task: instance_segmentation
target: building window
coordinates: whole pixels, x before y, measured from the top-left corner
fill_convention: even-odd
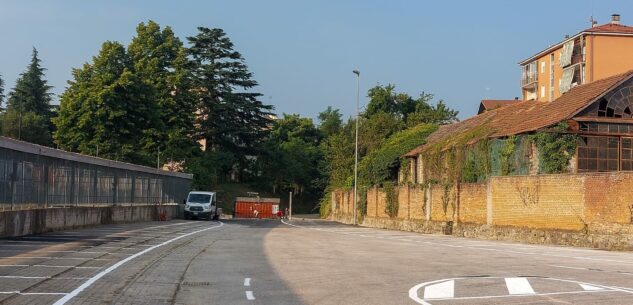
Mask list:
[[[632,171],[633,169],[633,138],[627,138],[623,137],[622,139],[621,146],[622,146],[621,151],[621,170],[626,171]]]
[[[614,171],[618,171],[619,147],[619,141],[618,137],[605,137],[581,136],[578,142],[578,172],[593,172]]]
[[[541,72],[542,74],[545,73],[545,68],[546,64],[545,61],[541,61],[540,63],[541,65]]]
[[[546,89],[544,85],[542,85],[541,88],[541,98],[544,98],[546,95]]]
[[[554,98],[554,83],[555,85],[554,78],[554,67],[555,57],[553,52],[551,55],[550,53],[550,73],[549,77],[550,83],[550,93],[549,91],[550,97],[549,96],[551,102]]]

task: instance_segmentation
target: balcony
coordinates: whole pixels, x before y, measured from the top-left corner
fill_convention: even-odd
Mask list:
[[[523,87],[527,87],[531,85],[536,85],[536,84],[538,81],[538,73],[537,75],[536,71],[529,71],[529,73],[524,73],[521,80],[521,86]]]

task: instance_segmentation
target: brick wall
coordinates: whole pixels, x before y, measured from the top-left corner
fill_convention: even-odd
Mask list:
[[[481,224],[487,224],[487,184],[483,183],[465,183],[460,185],[459,202],[459,221],[464,223]]]
[[[458,219],[457,223],[481,225],[489,223],[498,227],[512,227],[533,229],[579,231],[585,230],[588,226],[598,224],[602,226],[611,224],[630,225],[633,217],[633,171],[612,173],[574,174],[492,177],[485,183],[459,184],[459,195],[455,186],[447,190],[441,185],[430,186],[429,196],[425,196],[426,190],[422,187],[401,186],[396,188],[399,209],[395,219],[404,220],[423,220],[428,218],[432,221],[447,222]],[[389,218],[385,211],[386,203],[386,195],[381,189],[373,188],[367,192],[367,218]],[[353,215],[353,191],[335,191],[333,197],[337,202],[333,212],[338,215]]]
[[[545,229],[582,230],[584,226],[583,219],[583,175],[542,175],[540,176],[503,177],[491,178],[493,210],[492,208],[493,225]]]

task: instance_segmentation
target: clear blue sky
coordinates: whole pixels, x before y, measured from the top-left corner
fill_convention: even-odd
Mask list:
[[[543,1],[492,1],[326,0],[300,1],[294,0],[154,1],[52,1],[0,0],[0,73],[8,84],[6,89],[12,88],[15,80],[28,64],[32,46],[37,47],[47,71],[47,77],[56,94],[62,93],[74,67],[78,67],[97,53],[103,40],[114,40],[128,44],[138,23],[151,19],[163,26],[170,25],[181,38],[195,34],[197,26],[223,28],[243,55],[260,86],[257,90],[264,94],[264,102],[275,105],[277,113],[296,113],[313,117],[329,105],[340,108],[345,117],[354,113],[356,82],[351,70],[360,69],[362,104],[366,103],[365,92],[374,85],[392,83],[401,91],[416,95],[423,91],[431,93],[459,111],[462,119],[475,114],[480,98],[512,98],[520,94],[519,85],[520,72],[517,62],[562,39],[565,34],[573,34],[589,26],[588,18],[592,13],[600,24],[608,22],[611,13],[621,13],[623,24],[633,24],[633,2],[609,0]]]

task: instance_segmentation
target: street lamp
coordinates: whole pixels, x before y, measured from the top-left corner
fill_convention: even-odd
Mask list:
[[[356,106],[356,122],[355,130],[356,128],[355,137],[355,153],[354,176],[354,203],[353,220],[353,224],[356,225],[357,223],[357,189],[358,167],[358,142],[359,120],[359,96],[360,74],[360,70],[353,70],[353,72],[357,77],[357,83]]]

